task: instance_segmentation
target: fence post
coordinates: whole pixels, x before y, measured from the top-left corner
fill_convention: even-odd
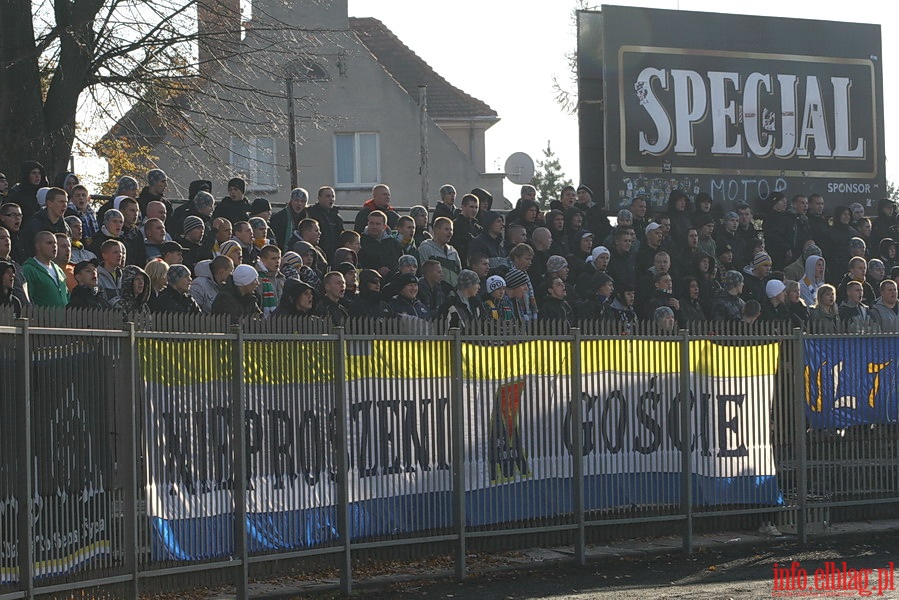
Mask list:
[[[572,486],[573,510],[577,523],[577,527],[574,547],[576,563],[583,566],[586,562],[585,517],[584,501],[583,426],[581,340],[581,331],[577,328],[572,328],[571,369],[571,379],[572,443],[573,477]]]
[[[123,367],[123,376],[127,390],[124,406],[124,414],[117,418],[117,429],[125,435],[119,438],[125,443],[120,444],[124,455],[115,467],[123,473],[120,481],[124,481],[123,500],[123,546],[126,571],[130,573],[133,579],[129,591],[129,597],[135,600],[139,598],[139,562],[140,540],[138,540],[138,512],[137,491],[139,483],[138,464],[138,446],[140,442],[139,429],[137,423],[139,412],[137,408],[138,401],[137,384],[138,377],[136,340],[134,323],[128,322],[123,325],[127,336],[124,342],[121,359]]]
[[[17,425],[21,436],[18,457],[18,487],[17,491],[18,507],[18,554],[19,586],[29,600],[34,597],[34,555],[32,494],[33,486],[32,468],[34,451],[32,438],[31,343],[28,319],[17,318],[14,325],[22,330],[18,341],[16,361],[18,367],[17,394],[20,399],[20,412]]]
[[[235,576],[236,597],[240,600],[248,600],[248,559],[246,514],[247,488],[247,471],[246,432],[245,423],[246,403],[244,379],[244,341],[242,328],[240,324],[231,326],[231,333],[234,337],[232,351],[232,413],[231,418],[233,425],[234,484],[233,489],[234,519],[233,527],[234,553],[239,562]]]
[[[794,328],[792,360],[793,380],[793,405],[794,434],[798,473],[797,476],[799,509],[797,517],[797,535],[801,544],[807,544],[807,529],[806,525],[807,517],[808,478],[807,459],[807,436],[805,422],[805,411],[804,348],[804,343],[802,331]]]
[[[346,395],[346,343],[344,327],[336,327],[337,339],[334,355],[334,377],[336,432],[337,503],[337,518],[338,534],[343,542],[343,551],[340,567],[340,587],[343,594],[351,595],[353,583],[351,533],[349,525],[349,518],[348,443]]]
[[[462,384],[463,370],[461,332],[460,328],[454,328],[450,330],[452,336],[451,359],[451,411],[452,433],[453,495],[453,511],[457,541],[455,561],[455,575],[458,580],[463,580],[467,574],[466,555],[466,539],[465,478],[464,461],[465,457],[464,440],[464,397]]]
[[[685,516],[685,522],[683,538],[683,548],[685,553],[691,554],[693,549],[692,532],[693,517],[692,500],[692,462],[691,439],[692,434],[690,384],[690,338],[688,330],[684,329],[681,333],[680,372],[680,428],[682,463],[681,496],[682,511]]]

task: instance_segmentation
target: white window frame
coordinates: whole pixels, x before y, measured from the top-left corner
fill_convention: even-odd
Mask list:
[[[229,144],[229,162],[235,175],[241,175],[247,182],[247,192],[274,192],[278,190],[277,145],[277,140],[272,136],[231,136]],[[262,139],[271,143],[271,156],[266,156],[266,151],[262,150],[264,146],[259,143]],[[236,152],[237,142],[248,149],[247,155],[243,156]]]
[[[380,136],[378,132],[372,131],[361,131],[359,132],[334,132],[333,149],[334,179],[336,189],[367,189],[381,182],[380,164]],[[349,136],[353,135],[354,166],[353,182],[339,182],[338,172],[337,139],[341,136]],[[373,181],[362,181],[361,165],[362,164],[360,136],[374,136],[375,142],[375,151],[376,173]]]

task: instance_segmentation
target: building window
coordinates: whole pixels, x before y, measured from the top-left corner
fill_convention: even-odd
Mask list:
[[[289,64],[286,69],[286,75],[293,78],[299,82],[322,82],[330,80],[327,70],[319,64],[308,60],[300,59]]]
[[[275,145],[273,137],[263,136],[249,136],[245,138],[232,136],[230,140],[230,162],[235,174],[244,177],[247,182],[247,192],[277,191],[277,172],[275,160]]]
[[[377,133],[341,133],[335,135],[335,184],[339,187],[368,187],[380,182],[379,137]]]

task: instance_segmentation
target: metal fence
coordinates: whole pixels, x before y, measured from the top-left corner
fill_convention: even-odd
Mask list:
[[[115,597],[137,597],[139,589],[167,576],[227,570],[240,597],[246,597],[251,569],[273,562],[328,556],[338,563],[343,591],[352,589],[354,556],[371,549],[437,543],[453,548],[457,576],[465,576],[467,550],[484,537],[496,543],[523,534],[565,535],[583,563],[589,533],[597,528],[644,523],[678,527],[687,552],[700,519],[727,516],[774,522],[805,539],[837,509],[899,502],[896,338],[892,336],[815,336],[769,329],[727,331],[719,324],[696,325],[692,332],[616,331],[593,325],[572,329],[549,326],[519,330],[435,332],[405,323],[352,323],[332,331],[315,322],[283,321],[232,327],[221,321],[195,321],[191,331],[160,316],[152,331],[119,330],[117,314],[36,314],[0,328],[2,418],[0,422],[0,600],[57,594],[69,590],[116,590]]]

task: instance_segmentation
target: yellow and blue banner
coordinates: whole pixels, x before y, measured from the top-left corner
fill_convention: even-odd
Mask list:
[[[895,423],[899,420],[899,338],[891,336],[864,338],[853,336],[844,336],[837,338],[808,338],[804,341],[805,357],[804,373],[805,389],[805,413],[809,426],[814,429],[834,429],[860,425]]]
[[[368,341],[350,343],[345,361],[345,380],[337,383],[332,345],[325,342],[246,343],[244,369],[246,454],[249,468],[246,503],[251,552],[314,547],[337,542],[336,452],[344,447],[348,460],[350,535],[354,540],[452,527],[452,402],[454,386],[461,390],[463,463],[467,527],[477,527],[568,514],[572,509],[573,454],[583,456],[586,510],[680,503],[683,451],[689,451],[695,504],[778,504],[781,499],[775,476],[770,427],[778,345],[729,347],[693,340],[684,363],[681,342],[626,340],[582,342],[580,372],[574,372],[570,343],[541,341],[501,345],[462,344],[461,377],[453,375],[450,341]],[[141,339],[146,401],[148,510],[155,535],[153,550],[156,558],[201,559],[230,553],[234,498],[231,354],[227,346],[211,341],[167,342]],[[340,384],[345,402],[347,440],[337,440],[336,388]],[[681,416],[683,403],[689,403],[691,439],[683,442]],[[575,449],[571,432],[579,408],[584,445]],[[682,366],[688,367],[688,395],[682,398]],[[581,402],[572,401],[574,379],[580,380]]]

